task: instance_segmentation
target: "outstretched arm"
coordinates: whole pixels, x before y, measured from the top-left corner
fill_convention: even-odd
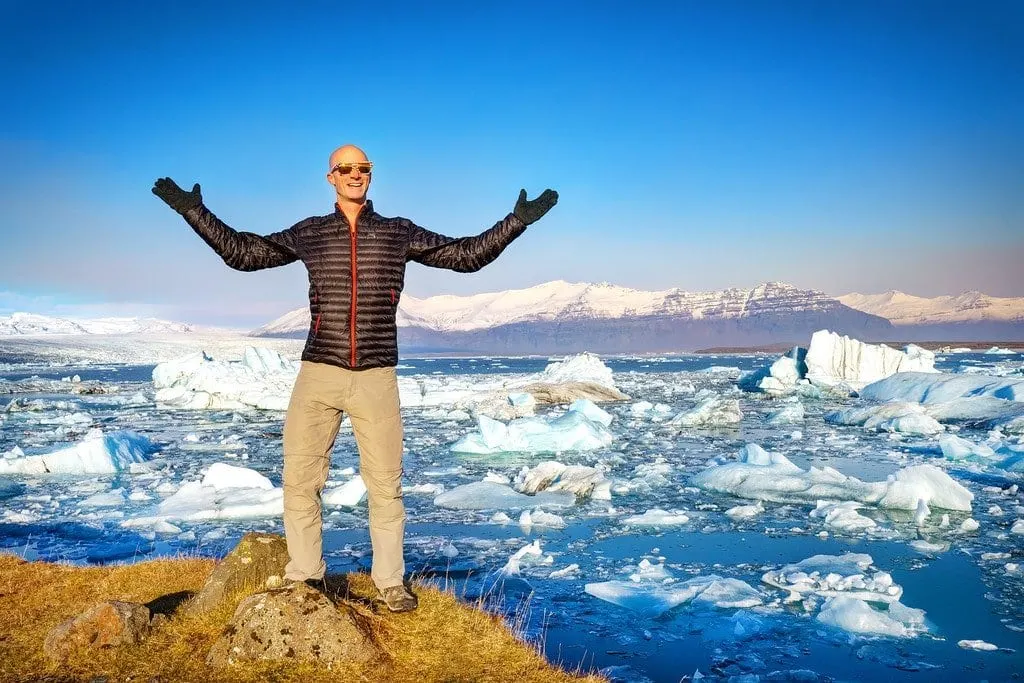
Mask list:
[[[195,184],[191,192],[183,191],[171,178],[162,178],[156,181],[152,191],[182,216],[193,229],[224,261],[231,268],[243,271],[251,271],[285,265],[298,260],[294,234],[290,229],[264,236],[234,230],[218,218],[203,205],[199,183]]]
[[[449,269],[458,272],[475,272],[495,260],[512,241],[524,232],[527,226],[542,217],[558,200],[557,193],[549,189],[532,201],[526,200],[526,191],[522,190],[514,211],[489,229],[474,237],[451,238],[414,225],[411,226],[410,242],[406,261],[414,261],[433,267]]]

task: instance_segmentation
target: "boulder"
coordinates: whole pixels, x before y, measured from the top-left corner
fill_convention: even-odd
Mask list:
[[[43,644],[44,654],[52,660],[63,661],[74,649],[85,648],[104,648],[137,643],[144,639],[150,632],[150,610],[144,605],[128,602],[112,601],[98,604],[79,615],[62,623],[49,632]]]
[[[185,608],[188,613],[204,612],[214,607],[231,594],[245,588],[259,590],[280,586],[283,582],[284,570],[289,558],[285,538],[279,535],[251,532],[244,535],[236,547],[216,566],[200,591]]]
[[[245,661],[309,661],[329,665],[345,662],[369,662],[381,657],[381,651],[371,636],[368,619],[344,603],[335,605],[327,596],[302,582],[297,582],[285,588],[252,595],[239,604],[231,621],[211,649],[206,663],[213,667],[223,667]]]

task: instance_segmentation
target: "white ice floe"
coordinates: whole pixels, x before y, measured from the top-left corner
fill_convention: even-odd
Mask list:
[[[563,384],[573,382],[592,382],[610,388],[615,388],[612,370],[605,365],[596,354],[589,353],[581,353],[547,365],[544,371],[537,375],[530,378],[530,382],[538,382],[552,384]]]
[[[857,501],[847,501],[840,503],[818,501],[815,509],[809,513],[811,518],[822,518],[826,527],[845,532],[857,532],[872,529],[877,526],[873,520],[860,514],[858,510],[862,505]]]
[[[572,578],[579,575],[580,571],[580,568],[578,564],[573,563],[562,569],[552,571],[547,578],[556,579]]]
[[[1024,379],[1014,379],[979,375],[957,374],[937,374],[913,372],[889,377],[865,386],[859,393],[862,398],[878,401],[902,401],[932,404],[947,402],[963,398],[989,397],[1003,400],[1020,402],[1024,401]]]
[[[203,486],[212,488],[217,491],[223,491],[229,489],[255,489],[270,490],[274,488],[273,483],[264,475],[254,470],[218,462],[211,465],[207,469],[201,482]]]
[[[714,396],[710,396],[699,402],[694,408],[680,413],[666,423],[675,429],[690,428],[713,428],[733,426],[741,422],[743,414],[738,400]]]
[[[508,486],[492,482],[481,481],[459,486],[441,494],[434,499],[434,504],[440,507],[452,509],[473,510],[504,509],[519,510],[529,508],[546,507],[565,508],[575,504],[576,496],[569,491],[542,492],[532,496],[520,493]]]
[[[129,469],[132,463],[145,463],[158,449],[148,438],[134,432],[122,431],[105,434],[99,429],[91,429],[78,444],[46,454],[0,459],[0,474],[110,474]]]
[[[926,630],[924,623],[924,611],[904,606],[899,601],[888,603],[883,610],[876,607],[863,600],[848,596],[837,596],[827,599],[817,617],[817,621],[856,634],[892,636],[901,638],[912,637]]]
[[[939,437],[939,446],[945,458],[950,460],[957,461],[971,460],[977,462],[982,462],[997,457],[995,451],[989,446],[985,444],[977,444],[952,434],[946,434]]]
[[[201,352],[157,365],[153,371],[153,384],[156,391],[157,406],[172,408],[199,409],[231,409],[254,408],[282,411],[286,409],[300,364],[288,360],[269,348],[247,347],[241,361],[219,361]]]
[[[680,525],[689,522],[689,517],[682,511],[676,510],[668,511],[655,508],[646,511],[642,514],[627,517],[622,520],[623,524],[631,526],[658,527]]]
[[[518,575],[523,567],[539,565],[549,565],[553,563],[553,557],[550,555],[544,556],[541,547],[540,539],[538,539],[516,551],[509,559],[501,570],[502,573],[508,575]]]
[[[923,435],[932,435],[944,431],[944,427],[933,417],[928,414],[925,407],[917,403],[901,402],[892,402],[883,404],[843,409],[831,412],[824,416],[825,421],[833,424],[861,426],[868,430]]]
[[[1024,519],[1019,519],[1015,521],[1010,530],[1012,534],[1024,535]]]
[[[1012,349],[994,346],[983,352],[987,355],[1013,355],[1017,353],[1016,351]]]
[[[605,478],[604,472],[598,468],[578,465],[568,466],[556,461],[545,461],[531,468],[524,466],[516,477],[513,483],[514,488],[522,493],[535,494],[541,491],[568,491],[580,498],[588,497],[600,500],[607,500],[611,498],[610,488],[611,482]]]
[[[467,435],[451,446],[452,453],[493,454],[506,452],[555,453],[566,451],[594,450],[607,447],[613,442],[614,436],[602,423],[591,420],[583,411],[585,404],[573,404],[573,409],[550,421],[539,418],[522,418],[514,420],[507,425],[482,415],[477,416],[478,430]]]
[[[527,533],[534,526],[556,529],[561,529],[567,526],[566,521],[561,516],[546,512],[538,509],[533,511],[525,510],[521,513],[519,520],[519,524]]]
[[[758,516],[764,512],[764,508],[761,502],[759,501],[754,504],[735,506],[726,510],[725,514],[734,521],[738,521],[752,519]]]
[[[766,419],[769,424],[776,425],[795,424],[802,423],[805,417],[805,410],[803,404],[798,400],[786,402],[779,408],[769,413]]]
[[[662,565],[651,565],[645,559],[629,581],[617,580],[585,584],[585,592],[593,596],[650,617],[656,617],[686,602],[700,608],[749,608],[763,604],[763,598],[758,590],[737,579],[725,578],[716,575],[700,576],[677,583]]]
[[[965,649],[980,651],[993,651],[998,650],[998,646],[995,645],[982,640],[965,640],[958,640],[958,646]]]
[[[121,507],[125,505],[126,501],[125,491],[119,488],[108,491],[99,492],[83,500],[78,506],[85,508],[96,508]]]
[[[873,567],[873,558],[867,554],[845,553],[838,556],[820,554],[766,573],[761,578],[765,584],[789,592],[786,602],[799,602],[809,596],[827,597],[846,596],[862,600],[887,603],[898,601],[903,593],[902,587],[895,583],[889,573]]]
[[[916,510],[920,499],[932,506],[952,510],[970,511],[973,494],[938,468],[925,464],[904,468],[880,482],[866,482],[844,475],[831,467],[801,469],[781,454],[769,453],[755,444],[747,444],[741,452],[738,461],[710,467],[694,476],[691,482],[702,489],[735,495],[744,498],[779,502],[856,501],[892,509]]]
[[[262,474],[246,468],[240,468],[220,463],[216,463],[205,471],[202,481],[187,481],[173,494],[159,504],[153,514],[126,521],[130,525],[145,525],[154,523],[159,520],[177,520],[190,522],[216,520],[275,517],[283,514],[283,492],[281,488],[275,487]]]
[[[367,492],[367,488],[363,480],[360,475],[356,475],[351,479],[338,487],[329,489],[323,492],[322,497],[323,504],[327,506],[333,506],[356,507],[365,496]]]

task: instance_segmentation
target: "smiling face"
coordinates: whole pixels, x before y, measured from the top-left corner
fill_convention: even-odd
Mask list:
[[[352,145],[345,145],[335,150],[330,156],[327,177],[328,182],[335,187],[338,203],[362,203],[365,199],[371,180],[371,164],[362,150]]]

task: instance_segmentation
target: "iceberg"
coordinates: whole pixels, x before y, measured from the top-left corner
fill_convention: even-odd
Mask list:
[[[892,376],[872,383],[864,387],[859,393],[862,398],[877,401],[900,401],[933,404],[952,401],[963,398],[990,397],[1007,401],[1024,402],[1024,379],[1016,379],[979,375],[941,373],[937,374],[914,372]]]
[[[587,466],[568,466],[556,461],[545,461],[532,468],[524,466],[513,483],[516,490],[526,494],[535,494],[541,491],[570,491],[579,498],[589,497],[600,500],[609,500],[611,482],[605,478],[603,470]]]
[[[0,474],[67,474],[71,475],[90,474],[111,474],[128,469],[131,464],[147,462],[159,448],[146,437],[131,431],[121,431],[105,434],[98,428],[90,429],[80,443],[48,454],[6,458],[0,458]]]
[[[730,427],[740,423],[743,415],[738,400],[712,396],[704,399],[693,408],[677,415],[666,423],[675,429],[690,428],[709,428]]]
[[[739,461],[709,467],[692,478],[692,484],[703,489],[750,499],[780,502],[855,501],[887,508],[915,511],[921,499],[930,506],[959,511],[970,511],[974,495],[941,470],[931,465],[916,465],[902,469],[880,482],[866,482],[842,474],[831,467],[802,469],[780,454],[770,454],[755,444],[748,444],[741,452]]]
[[[621,522],[625,525],[634,526],[645,526],[656,527],[680,525],[689,522],[689,517],[682,511],[675,510],[669,511],[655,508],[646,511],[642,514],[624,518]]]
[[[893,402],[884,404],[844,409],[828,413],[824,417],[825,421],[833,424],[862,426],[866,429],[877,431],[923,435],[932,435],[944,431],[944,427],[933,417],[927,413],[926,408],[917,403]]]
[[[240,362],[217,361],[203,352],[199,352],[171,361],[159,364],[154,368],[152,377],[157,405],[166,408],[193,409],[239,409],[252,408],[283,411],[287,409],[291,391],[298,373],[299,363],[288,360],[273,350],[266,348],[247,347]]]
[[[156,515],[134,519],[132,523],[138,525],[160,520],[178,520],[191,522],[236,519],[276,517],[283,514],[283,489],[276,487],[265,488],[263,475],[251,470],[238,474],[254,485],[248,486],[227,486],[222,478],[227,471],[222,468],[212,471],[216,464],[208,469],[203,480],[186,482],[172,495],[164,500],[157,506]],[[246,470],[246,468],[232,468],[236,470]]]
[[[934,373],[934,354],[920,347],[910,345],[902,352],[884,345],[872,345],[825,330],[819,330],[813,334],[805,360],[807,367],[807,378],[813,384],[823,387],[829,387],[844,384],[856,389],[897,373],[911,372]]]
[[[877,526],[873,520],[860,514],[858,510],[862,504],[856,501],[847,501],[840,503],[835,503],[823,501],[818,501],[815,510],[811,511],[810,517],[824,519],[825,526],[844,532],[855,532],[873,529]]]
[[[763,604],[763,597],[759,591],[740,580],[713,575],[696,577],[685,581],[675,582],[662,565],[655,566],[644,560],[628,581],[617,580],[585,584],[584,590],[588,594],[652,618],[656,617],[684,603],[690,603],[698,607],[726,609],[755,607]]]
[[[781,425],[802,423],[805,417],[805,410],[803,404],[798,400],[785,403],[782,407],[771,412],[766,419],[769,425]]]
[[[514,420],[507,425],[482,415],[477,416],[478,431],[467,435],[451,446],[451,452],[473,454],[493,454],[507,452],[552,453],[601,449],[610,445],[614,439],[612,434],[602,423],[592,421],[579,409],[571,409],[563,415],[550,421],[537,418],[522,418]],[[573,404],[575,408],[581,404]]]
[[[861,553],[845,553],[839,556],[819,554],[762,574],[762,583],[791,593],[785,602],[797,602],[811,595],[826,597],[845,596],[874,602],[889,603],[898,601],[903,593],[902,587],[895,583],[889,573],[872,567],[873,559],[870,555]]]
[[[816,620],[851,633],[900,637],[912,637],[925,630],[924,623],[924,611],[907,607],[898,601],[889,603],[885,609],[876,608],[865,601],[851,596],[838,596],[827,599]]]
[[[322,501],[325,506],[331,506],[354,507],[360,503],[367,493],[367,488],[363,480],[360,475],[356,475],[351,479],[338,487],[327,490],[322,493]],[[429,493],[434,493],[436,489],[435,485],[430,485]]]

